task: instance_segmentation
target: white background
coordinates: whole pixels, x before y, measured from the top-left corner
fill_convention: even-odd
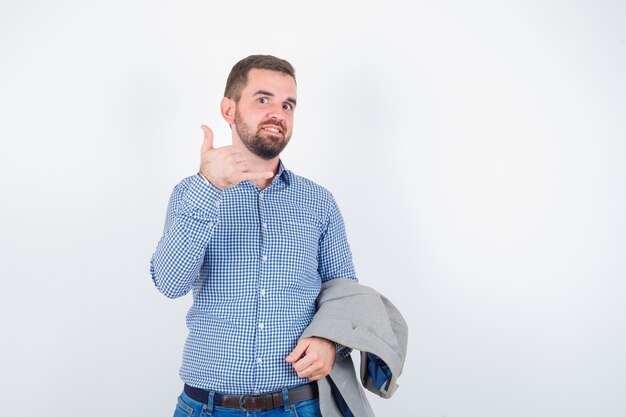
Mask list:
[[[182,385],[177,375],[186,331],[184,318],[191,296],[172,301],[159,294],[149,278],[149,259],[161,234],[168,197],[177,181],[197,171],[202,122],[214,128],[218,145],[229,144],[229,130],[217,111],[231,65],[251,53],[270,53],[290,60],[296,67],[299,91],[294,138],[282,156],[287,167],[331,189],[342,209],[360,281],[383,292],[403,311],[410,327],[409,353],[397,394],[388,401],[369,396],[378,416],[461,417],[626,416],[626,225],[625,221],[626,5],[617,1],[475,1],[404,2],[186,1],[0,1],[0,213],[1,413],[5,416],[171,416]]]

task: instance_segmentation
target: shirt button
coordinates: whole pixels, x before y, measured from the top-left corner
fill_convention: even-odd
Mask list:
[[[261,364],[262,362],[262,358],[258,357],[256,360],[258,364]]]
[[[264,296],[265,294],[266,296],[266,291],[265,289],[261,289],[260,291],[260,295]]]
[[[264,324],[263,323],[259,323],[258,326],[258,327],[261,331],[264,327]]]
[[[267,229],[267,223],[263,222],[262,225],[261,225],[263,229]]]
[[[266,255],[262,255],[261,259],[262,259],[263,262],[267,261],[267,257]]]

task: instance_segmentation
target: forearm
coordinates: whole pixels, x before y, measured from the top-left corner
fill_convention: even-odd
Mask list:
[[[159,291],[170,298],[179,297],[189,292],[198,278],[204,255],[213,227],[212,222],[197,222],[193,229],[204,229],[202,234],[197,233],[192,239],[189,225],[186,225],[184,220],[180,219],[169,232],[162,237],[151,259],[151,274],[154,282]]]
[[[179,297],[189,292],[193,287],[198,279],[207,246],[219,219],[219,203],[222,192],[196,176],[183,180],[175,189],[170,200],[164,234],[160,240],[152,257],[150,269],[152,278],[159,291],[171,298]]]

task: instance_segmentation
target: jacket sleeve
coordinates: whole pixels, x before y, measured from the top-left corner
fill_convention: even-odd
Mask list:
[[[219,220],[219,205],[223,192],[198,175],[183,179],[174,189],[169,202],[163,235],[159,242],[150,262],[150,270],[153,282],[162,294],[170,298],[175,298],[187,294],[193,287],[197,281],[207,245]]]

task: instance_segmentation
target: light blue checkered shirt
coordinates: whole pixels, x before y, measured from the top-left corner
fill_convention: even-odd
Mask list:
[[[185,344],[180,375],[184,382],[192,386],[231,394],[262,393],[310,381],[297,376],[292,364],[285,362],[285,358],[295,346],[300,335],[315,313],[315,301],[323,281],[335,278],[356,278],[342,217],[334,198],[326,189],[285,169],[281,161],[278,173],[268,187],[262,190],[247,180],[224,190],[218,189],[197,175],[186,178],[175,187],[169,203],[164,233],[151,260],[151,274],[156,287],[169,298],[180,297],[193,290],[193,304],[187,315],[188,337]]]

